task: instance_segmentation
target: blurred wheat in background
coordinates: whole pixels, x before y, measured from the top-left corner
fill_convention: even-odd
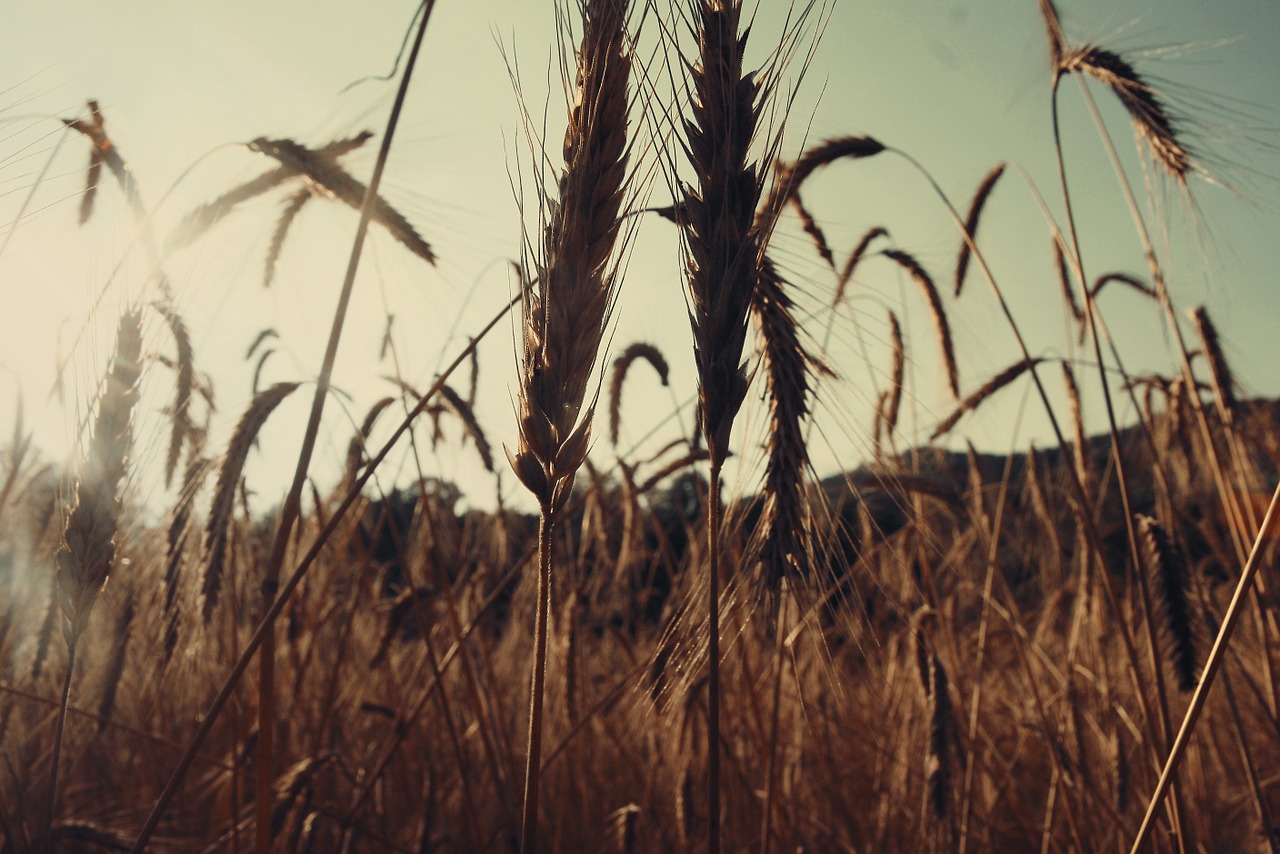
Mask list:
[[[502,80],[505,124],[462,145],[495,146],[507,212],[478,223],[481,173],[427,197],[405,176],[450,130],[424,141],[407,92],[448,89],[435,47],[463,30],[456,3],[417,7],[391,72],[324,98],[361,99],[360,127],[264,128],[205,152],[179,148],[171,187],[150,186],[150,163],[131,160],[129,111],[83,91],[58,115],[24,112],[24,82],[3,112],[5,306],[24,312],[16,287],[49,223],[101,252],[53,349],[12,360],[0,473],[0,850],[363,851],[1209,851],[1280,850],[1280,649],[1272,495],[1280,475],[1280,408],[1245,389],[1266,356],[1243,347],[1203,278],[1225,264],[1213,250],[1223,189],[1266,192],[1274,139],[1188,87],[1164,86],[1158,65],[1124,33],[1085,33],[1067,2],[1009,3],[1035,39],[1037,155],[1025,164],[978,125],[932,130],[982,152],[984,175],[947,176],[894,131],[845,116],[833,127],[807,92],[912,85],[886,65],[877,81],[825,76],[828,44],[853,39],[854,0],[756,8],[739,0],[584,0],[534,5],[551,44],[543,94],[538,48],[503,31],[473,82]],[[75,453],[59,458],[51,409]]]

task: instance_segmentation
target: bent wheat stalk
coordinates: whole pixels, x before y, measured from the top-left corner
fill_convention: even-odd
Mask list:
[[[279,587],[279,577],[295,522],[300,515],[302,490],[306,480],[333,374],[338,349],[369,225],[378,214],[378,190],[414,67],[434,5],[434,0],[426,0],[412,47],[394,101],[370,182],[364,190],[357,227],[318,381],[291,486],[280,511],[280,520],[261,585],[264,607],[270,609]],[[271,848],[271,819],[273,796],[273,733],[275,725],[274,622],[265,622],[259,664],[259,741],[257,753],[257,794],[255,808],[255,846],[259,854],[265,854]]]

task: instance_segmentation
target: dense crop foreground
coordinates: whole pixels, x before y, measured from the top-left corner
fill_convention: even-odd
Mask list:
[[[579,0],[558,11],[567,134],[543,140],[542,106],[519,102],[523,165],[509,165],[526,228],[512,249],[511,290],[425,385],[402,378],[388,318],[386,397],[358,418],[340,478],[319,473],[317,435],[341,421],[334,371],[367,235],[382,234],[425,271],[452,249],[388,201],[381,182],[418,56],[438,37],[426,0],[408,33],[385,126],[323,143],[261,137],[249,144],[267,170],[196,207],[163,234],[98,102],[57,126],[89,156],[80,222],[103,216],[99,197],[112,193],[152,265],[117,321],[80,416],[80,458],[53,466],[17,413],[0,458],[0,839],[3,851],[1280,851],[1280,649],[1273,491],[1280,471],[1280,407],[1240,396],[1214,321],[1203,307],[1174,304],[1162,201],[1194,209],[1197,186],[1215,175],[1181,116],[1130,56],[1065,31],[1052,0],[1038,0],[1047,38],[1044,117],[1057,168],[1046,180],[997,162],[968,199],[949,199],[926,167],[876,133],[810,139],[790,108],[831,8],[803,3],[772,33],[736,0]],[[282,201],[258,270],[270,287],[300,212],[327,204],[360,218],[319,374],[256,387],[225,444],[209,441],[215,398],[176,295],[176,260],[268,192]],[[805,198],[840,172],[878,169],[904,165],[951,221],[952,263],[929,263],[881,226],[838,246]],[[690,353],[613,338],[640,232],[653,233],[681,260],[670,316],[689,319]],[[1079,238],[1094,203],[1078,194],[1061,109],[1115,170],[1108,200],[1131,211],[1138,273],[1100,268]],[[653,455],[626,449],[624,387],[670,381],[676,364],[697,382],[671,396],[685,434]],[[871,451],[842,474],[820,477],[811,462],[816,411],[862,382],[873,411],[850,446]],[[1043,225],[1044,271],[1037,282],[1006,283],[983,250],[1002,238],[981,222],[992,205],[1020,205]],[[245,485],[263,429],[286,404],[310,409],[289,491],[253,502]],[[978,410],[1019,394],[1047,420],[1054,441],[1003,457],[958,440]],[[897,276],[901,300],[876,306],[887,360],[870,370],[827,358],[866,282]],[[460,496],[418,449],[447,441],[521,490],[520,513],[501,492],[495,510],[459,509]],[[1107,324],[1112,292],[1140,301],[1176,356],[1162,371],[1126,367],[1123,324]],[[479,342],[492,334],[513,341],[512,419],[482,424],[476,413]],[[988,316],[1007,368],[975,376],[952,320],[971,303]],[[1062,340],[1026,338],[1005,287],[1038,287],[1061,318]],[[357,178],[346,164],[357,149],[378,150],[372,174]],[[141,454],[138,425],[160,423],[164,448]],[[144,508],[135,492],[146,465],[159,487]],[[276,333],[267,329],[249,352],[262,370]],[[915,406],[934,379],[944,405]],[[1131,121],[1131,137],[1100,112],[1117,109]],[[414,464],[390,473],[390,454]],[[146,387],[170,389],[156,406]]]

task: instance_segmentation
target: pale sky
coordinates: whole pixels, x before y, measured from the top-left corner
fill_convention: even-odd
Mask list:
[[[5,0],[0,135],[0,348],[0,435],[11,430],[17,377],[39,445],[55,457],[75,446],[81,414],[95,387],[121,304],[139,297],[148,266],[122,195],[106,181],[90,224],[75,224],[88,146],[57,119],[82,115],[86,98],[99,99],[110,133],[131,167],[162,236],[190,209],[273,165],[242,145],[257,136],[288,137],[313,146],[385,124],[395,82],[350,83],[388,71],[413,12],[413,2],[40,2]],[[519,67],[525,107],[558,152],[564,119],[554,48],[554,5],[550,0],[438,1],[384,180],[384,193],[433,245],[441,263],[430,269],[375,227],[366,252],[335,381],[352,399],[349,416],[331,402],[316,463],[323,484],[369,404],[392,391],[377,353],[390,310],[405,378],[424,387],[510,295],[507,261],[520,251],[520,215],[511,182],[537,179],[507,65]],[[1096,41],[1129,57],[1185,117],[1188,138],[1238,193],[1193,181],[1198,226],[1177,203],[1169,230],[1171,287],[1181,308],[1207,304],[1247,393],[1276,396],[1276,270],[1280,269],[1280,53],[1280,5],[1268,0],[1059,1],[1069,37]],[[1034,0],[839,0],[790,113],[784,154],[834,135],[866,132],[922,161],[962,211],[985,172],[1002,159],[1021,167],[1062,217],[1050,135],[1046,43]],[[218,407],[212,440],[220,448],[248,402],[253,365],[243,354],[259,330],[271,325],[281,333],[264,381],[307,379],[316,375],[356,222],[353,210],[314,201],[293,226],[271,291],[262,289],[261,272],[269,236],[288,191],[277,190],[246,205],[163,263],[194,337],[197,365],[215,380]],[[874,224],[889,228],[894,246],[917,255],[945,291],[966,394],[1017,358],[1011,335],[975,270],[958,302],[949,294],[958,236],[927,184],[900,157],[883,156],[821,172],[804,194],[840,257]],[[953,405],[941,384],[929,319],[916,288],[882,257],[866,261],[834,325],[827,359],[841,379],[823,379],[812,454],[820,474],[855,466],[867,455],[874,389],[888,370],[886,309],[903,318],[911,367],[902,446],[924,438]],[[652,450],[677,434],[673,394],[688,430],[694,371],[673,228],[654,218],[639,229],[619,298],[612,354],[638,339],[657,343],[673,367],[671,393],[639,366],[625,389],[623,446],[644,440]],[[1022,174],[1011,168],[992,197],[979,236],[1035,355],[1084,357],[1065,330],[1044,219]],[[1136,235],[1078,88],[1069,80],[1060,95],[1069,167],[1090,277],[1115,270],[1146,276]],[[514,441],[512,330],[506,323],[481,347],[478,417],[496,450]],[[1116,291],[1102,305],[1130,371],[1175,371],[1155,309],[1140,298]],[[1023,382],[960,427],[980,448],[1002,452],[1048,441],[1043,421]],[[279,500],[296,454],[309,386],[276,415],[248,469],[262,508]],[[824,338],[833,281],[789,218],[772,251],[802,290],[799,299],[815,349]],[[494,485],[448,424],[448,441],[424,461],[428,473],[459,481],[481,506],[491,504]],[[138,425],[140,460],[156,468],[166,435],[162,414],[173,380],[164,367],[151,366]],[[750,468],[739,476],[739,490],[753,490],[764,407],[753,401],[736,435]],[[751,35],[751,54],[762,62],[780,36],[785,5],[766,0]],[[68,378],[66,406],[46,399],[56,358],[86,326]],[[1094,89],[1122,156],[1136,169],[1129,122],[1106,94]],[[1077,368],[1095,429],[1102,418],[1093,371]],[[368,179],[377,141],[344,161],[357,177]],[[168,354],[172,348],[154,314],[148,319],[148,350]],[[137,477],[139,497],[166,500],[156,482]],[[601,422],[595,456],[605,466],[612,458]],[[650,192],[655,206],[671,201],[661,176]],[[651,19],[642,38],[646,63],[658,30]],[[516,479],[503,471],[503,492],[518,495]],[[1054,394],[1061,386],[1056,368],[1044,375]],[[632,128],[647,139],[652,125],[637,119]]]

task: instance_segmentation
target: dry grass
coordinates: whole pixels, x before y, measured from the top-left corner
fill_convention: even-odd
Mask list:
[[[1129,372],[1102,321],[1119,283],[1167,311],[1160,257],[1146,280],[1120,272],[1087,276],[1072,224],[1050,223],[1055,257],[1042,259],[1045,303],[1062,287],[1062,338],[1024,342],[1001,370],[961,400],[960,370],[990,365],[951,334],[991,307],[943,297],[918,254],[889,244],[884,226],[842,245],[814,190],[838,171],[879,168],[885,147],[868,135],[834,138],[781,161],[779,127],[765,120],[791,33],[755,72],[748,50],[769,47],[736,2],[688,2],[674,19],[646,17],[620,0],[589,0],[566,73],[569,129],[527,240],[517,329],[516,432],[481,419],[478,345],[501,313],[422,391],[395,373],[392,392],[333,431],[344,476],[331,492],[302,465],[310,501],[294,528],[244,485],[265,423],[302,382],[279,382],[256,394],[221,441],[180,301],[156,280],[155,347],[143,347],[141,313],[126,312],[84,439],[85,463],[59,492],[57,470],[38,458],[20,412],[0,459],[0,843],[4,851],[128,850],[140,834],[156,850],[952,851],[1125,850],[1150,812],[1153,850],[1277,850],[1274,769],[1280,762],[1280,637],[1268,587],[1230,603],[1250,544],[1254,566],[1275,564],[1277,541],[1258,512],[1280,472],[1280,406],[1242,396],[1207,312],[1176,317],[1199,336],[1202,382],[1179,364]],[[682,248],[693,353],[629,345],[611,363],[609,442],[590,447],[602,353],[624,275],[634,175],[664,169]],[[271,170],[194,210],[169,242],[171,252],[193,242],[252,197],[291,185],[279,220],[265,223],[268,283],[299,211],[317,195],[359,207],[366,190],[338,161],[370,139],[367,133],[311,148],[289,139],[255,141]],[[1101,81],[1129,111],[1145,149],[1180,186],[1199,172],[1166,106],[1121,55],[1068,40],[1050,0],[1042,0],[1053,79],[1075,72]],[[1047,416],[1069,420],[1067,440],[1002,457],[941,447],[1000,392],[1057,360],[1065,391],[1041,397]],[[516,435],[510,462],[541,511],[469,507],[422,450],[473,455],[490,472],[499,435]],[[622,389],[637,360],[695,403],[699,434],[652,450],[627,420],[640,388]],[[816,481],[809,455],[827,441],[813,414],[827,409],[858,418],[875,407],[876,457],[853,470]],[[91,143],[82,221],[106,192],[122,192],[143,219],[142,200],[94,102],[87,117],[66,123]],[[1130,394],[1136,423],[1093,437],[1081,400],[1095,401],[1073,341],[1094,312],[1100,382]],[[1004,167],[988,172],[963,217],[954,296],[979,273],[1001,292],[983,252],[1004,237],[981,218]],[[869,302],[880,324],[869,387],[830,353],[832,335],[856,336]],[[368,212],[418,264],[435,264],[436,246],[375,195]],[[1192,707],[1191,733],[1172,798],[1150,808],[1180,715]],[[688,95],[642,115],[663,50]],[[918,346],[894,285],[924,296],[937,346]],[[269,634],[272,687],[240,678]],[[164,513],[137,505],[125,487],[153,475]],[[258,367],[289,344],[267,329],[248,351]],[[802,278],[775,232],[813,255],[815,274]],[[170,383],[149,410],[143,369]],[[1233,631],[1227,656],[1205,654],[1222,625]],[[747,494],[731,494],[721,483],[731,457]],[[933,411],[944,386],[959,403]],[[396,355],[390,318],[383,351]]]

